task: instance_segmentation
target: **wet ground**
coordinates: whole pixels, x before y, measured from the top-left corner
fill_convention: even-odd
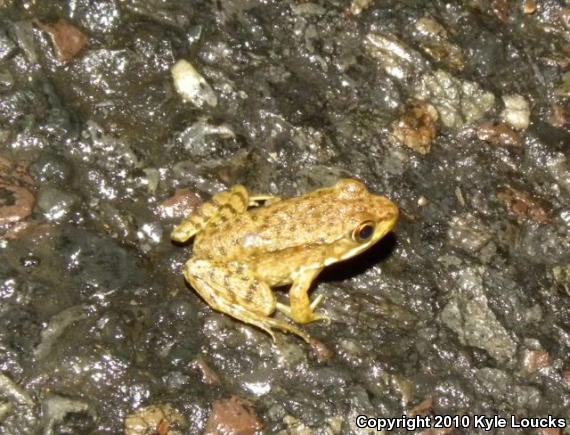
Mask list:
[[[436,1],[242,1],[74,0],[53,2],[0,0],[0,434],[228,433],[333,434],[377,433],[356,427],[358,414],[379,417],[469,415],[565,418],[570,426],[570,71],[570,9],[564,1],[503,0],[450,2]],[[402,215],[393,233],[364,255],[326,269],[310,296],[325,295],[320,309],[333,320],[302,327],[320,342],[310,347],[297,337],[278,333],[275,344],[266,333],[211,310],[184,281],[180,270],[192,247],[173,245],[168,238],[173,225],[211,195],[239,182],[255,192],[291,197],[333,183],[341,177],[355,177],[398,204]],[[174,84],[170,68],[180,59],[190,62],[201,85],[187,96]],[[472,424],[467,428],[423,430],[427,433],[484,433]],[[535,434],[570,433],[570,428],[526,429]],[[521,433],[508,425],[494,433]]]

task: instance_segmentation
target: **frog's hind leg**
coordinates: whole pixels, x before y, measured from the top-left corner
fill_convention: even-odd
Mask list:
[[[250,202],[249,195],[245,187],[240,185],[235,185],[229,191],[221,192],[213,196],[209,201],[205,202],[193,213],[179,224],[173,231],[171,235],[171,239],[178,242],[184,242],[188,240],[204,228],[207,224],[214,224],[228,220],[233,217],[246,211]]]
[[[255,278],[248,266],[238,262],[225,262],[201,259],[189,259],[184,268],[184,274],[187,280],[205,301],[214,309],[222,312],[246,323],[256,326],[269,334],[275,342],[276,340],[271,328],[276,328],[299,336],[309,343],[311,339],[306,333],[284,321],[269,317],[275,310],[276,302],[275,297],[269,286]]]

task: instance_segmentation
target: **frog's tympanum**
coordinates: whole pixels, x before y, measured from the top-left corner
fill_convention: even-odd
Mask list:
[[[242,321],[257,326],[274,338],[272,327],[298,335],[309,343],[309,336],[289,322],[270,317],[277,309],[295,322],[303,324],[327,318],[314,312],[322,298],[310,302],[308,291],[312,283],[324,267],[352,257],[370,248],[392,229],[398,217],[398,207],[385,197],[371,194],[361,182],[351,179],[342,179],[332,187],[319,189],[298,197],[283,199],[265,195],[250,196],[244,186],[238,185],[225,192],[217,194],[175,228],[171,236],[174,241],[184,242],[195,236],[193,256],[184,266],[184,277],[211,307]],[[278,303],[271,288],[290,284],[289,305]]]

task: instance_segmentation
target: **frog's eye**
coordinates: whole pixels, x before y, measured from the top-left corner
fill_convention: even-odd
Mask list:
[[[373,236],[374,232],[375,226],[374,222],[370,221],[365,221],[358,225],[353,231],[352,236],[353,240],[362,243],[367,241]]]

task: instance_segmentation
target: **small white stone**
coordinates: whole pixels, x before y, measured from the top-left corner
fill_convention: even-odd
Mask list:
[[[358,15],[364,10],[368,9],[370,5],[372,2],[372,0],[353,0],[350,7],[350,12],[354,15]]]
[[[428,206],[430,202],[428,198],[422,195],[422,196],[419,197],[417,202],[418,206],[423,207]]]
[[[502,97],[505,107],[501,114],[502,119],[515,129],[520,130],[524,130],[528,128],[530,121],[530,109],[528,101],[521,95],[514,94]]]
[[[211,87],[200,73],[186,60],[180,60],[172,67],[171,71],[174,82],[175,89],[184,101],[190,102],[198,107],[202,107],[205,103],[212,107],[217,106],[217,96]]]

